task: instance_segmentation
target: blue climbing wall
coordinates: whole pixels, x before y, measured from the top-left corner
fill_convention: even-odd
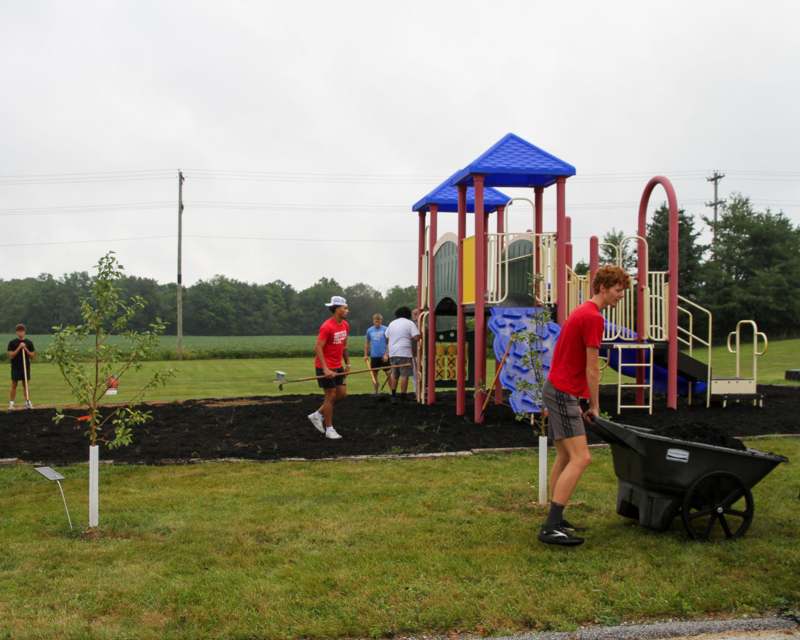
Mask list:
[[[518,413],[538,413],[540,408],[528,391],[518,388],[519,381],[524,380],[530,383],[535,383],[535,373],[523,364],[523,357],[528,353],[528,345],[526,341],[514,343],[500,375],[500,382],[505,389],[510,391],[509,402],[513,410]],[[541,307],[516,308],[492,307],[488,326],[494,335],[493,348],[497,360],[502,359],[512,335],[518,332],[531,330],[534,326],[534,319],[537,314],[550,314],[549,310]],[[552,355],[560,330],[559,325],[549,320],[546,325],[537,330],[540,341],[539,349],[543,357],[543,369],[545,378],[549,372]]]

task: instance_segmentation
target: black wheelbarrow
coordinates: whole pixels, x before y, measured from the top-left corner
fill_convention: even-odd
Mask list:
[[[590,425],[592,431],[611,446],[615,472],[618,479],[617,514],[637,520],[640,525],[659,531],[667,530],[679,514],[686,532],[692,539],[705,540],[742,537],[748,529],[754,516],[754,502],[751,489],[780,463],[789,461],[784,457],[751,449],[741,450],[665,437],[645,428],[620,424],[598,417]]]

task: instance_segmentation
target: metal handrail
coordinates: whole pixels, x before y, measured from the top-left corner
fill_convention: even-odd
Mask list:
[[[556,234],[550,232],[537,234],[533,232],[504,232],[487,234],[487,283],[486,300],[491,304],[500,304],[507,299],[509,292],[510,273],[508,267],[513,262],[532,259],[532,271],[534,275],[539,273],[537,266],[538,259],[543,251],[553,252]],[[546,293],[542,296],[534,295],[534,299],[547,303],[553,302],[552,297],[555,287],[555,271],[552,267],[552,258],[542,270],[552,277],[549,281],[545,275],[543,288]],[[532,243],[532,252],[510,258],[508,252],[511,244],[519,240],[526,240]]]
[[[508,230],[508,223],[509,213],[512,206],[517,202],[524,202],[528,203],[531,207],[532,213],[532,225],[536,224],[535,223],[535,203],[531,200],[527,198],[523,197],[517,197],[513,198],[506,203],[503,214],[503,226],[504,230]]]
[[[728,351],[736,355],[736,377],[740,379],[740,363],[741,329],[742,325],[750,325],[753,330],[752,376],[753,381],[757,381],[757,358],[765,354],[768,349],[768,342],[766,334],[758,330],[758,326],[754,320],[747,319],[738,321],[734,331],[729,333],[727,339],[727,345]],[[763,339],[764,345],[763,350],[759,351],[758,346],[759,339]],[[736,337],[735,348],[731,348],[731,337]]]

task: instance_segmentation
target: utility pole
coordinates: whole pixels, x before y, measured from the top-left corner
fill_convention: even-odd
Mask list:
[[[726,176],[714,169],[712,176],[706,178],[707,182],[713,182],[714,186],[714,198],[712,202],[706,202],[706,207],[713,207],[712,247],[712,255],[715,255],[718,214],[718,206],[725,203],[718,198],[718,182]]]
[[[178,359],[182,359],[183,355],[183,320],[182,297],[182,216],[184,208],[183,201],[183,184],[185,179],[180,169],[178,172],[178,237],[177,260],[177,355]]]

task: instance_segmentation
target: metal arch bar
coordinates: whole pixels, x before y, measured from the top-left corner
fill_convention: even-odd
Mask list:
[[[624,255],[624,248],[627,243],[632,240],[643,243],[644,249],[644,261],[648,266],[648,273],[649,271],[649,246],[646,238],[637,234],[634,234],[629,236],[625,236],[621,241],[619,247],[619,255],[618,253],[620,264]]]
[[[513,198],[508,201],[505,206],[503,216],[504,221],[503,228],[507,233],[509,229],[508,224],[508,217],[510,208],[517,202],[524,202],[528,203],[531,207],[532,213],[534,217],[532,221],[532,228],[535,232],[535,203],[528,198],[522,197],[516,197],[518,198]]]
[[[613,249],[615,258],[614,259],[617,265],[617,266],[621,266],[621,254],[620,247],[612,243],[603,242],[598,243],[598,248],[609,247]]]

